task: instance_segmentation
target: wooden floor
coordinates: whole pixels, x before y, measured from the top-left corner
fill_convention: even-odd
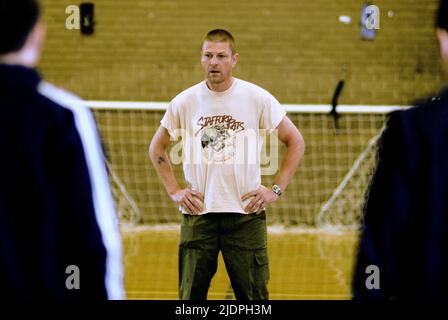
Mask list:
[[[269,285],[270,299],[294,300],[349,299],[352,268],[358,236],[355,232],[341,234],[317,232],[269,232],[268,247],[270,262],[270,280]],[[177,286],[178,281],[177,250],[179,230],[176,226],[167,230],[147,229],[127,231],[122,232],[124,246],[125,284],[128,299],[178,299]],[[220,255],[218,270],[212,281],[208,297],[210,299],[234,299],[222,258]]]

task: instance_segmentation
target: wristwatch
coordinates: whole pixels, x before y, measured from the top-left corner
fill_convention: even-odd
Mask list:
[[[282,191],[280,187],[278,185],[274,184],[272,187],[272,191],[278,195],[279,196],[283,195],[282,194]]]

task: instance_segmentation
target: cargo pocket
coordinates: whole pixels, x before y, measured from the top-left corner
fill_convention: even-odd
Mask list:
[[[268,290],[267,285],[268,287],[269,273],[269,261],[268,257],[267,252],[263,251],[264,252],[254,252],[254,270],[252,294],[253,299],[258,300],[264,300],[268,299]]]
[[[262,253],[258,252],[254,254],[255,256],[255,261],[257,266],[263,266],[268,264],[268,258],[267,253],[261,252]]]

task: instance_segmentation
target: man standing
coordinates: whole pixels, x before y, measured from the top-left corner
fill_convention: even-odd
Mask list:
[[[79,99],[43,81],[34,68],[39,58],[44,38],[45,28],[39,20],[40,10],[36,0],[0,0],[0,166],[2,170],[0,180],[0,299],[68,301],[82,299],[120,299],[124,297],[122,279],[121,244],[117,218],[112,198],[100,143],[92,115]]]
[[[423,104],[404,111],[393,112],[390,116],[381,138],[376,169],[368,194],[364,210],[364,221],[353,281],[353,298],[360,300],[368,299],[381,300],[435,300],[448,298],[448,124],[448,91],[446,87],[438,96]],[[448,62],[448,1],[442,0],[438,12],[436,25],[442,58]]]
[[[206,299],[211,280],[216,271],[218,252],[222,252],[228,274],[237,299],[268,299],[268,285],[269,273],[267,250],[267,234],[265,208],[278,199],[289,183],[304,153],[304,143],[300,132],[288,118],[278,101],[269,93],[256,85],[233,77],[232,72],[238,59],[234,38],[228,31],[217,29],[209,32],[203,40],[201,62],[207,79],[176,96],[170,103],[150,146],[150,157],[171,199],[179,204],[183,217],[179,250],[179,299]],[[262,142],[260,130],[277,131],[279,139],[287,146],[286,155],[272,187],[261,186],[260,155]],[[175,178],[166,152],[171,140],[175,140],[182,136],[184,174],[188,187],[181,189]]]

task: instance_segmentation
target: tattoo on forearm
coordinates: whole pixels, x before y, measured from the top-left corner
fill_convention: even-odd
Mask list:
[[[166,162],[164,158],[165,157],[159,156],[158,160],[158,164],[160,165]]]

